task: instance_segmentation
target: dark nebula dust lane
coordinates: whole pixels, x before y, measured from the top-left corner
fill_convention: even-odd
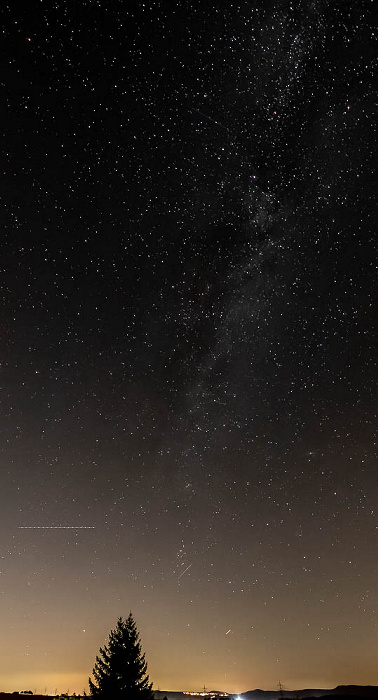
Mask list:
[[[236,693],[258,687],[330,687],[345,683],[378,684],[374,653],[378,617],[376,548],[378,535],[376,462],[377,356],[375,117],[376,34],[372,2],[287,1],[198,3],[181,0],[173,4],[88,0],[2,7],[1,121],[3,178],[1,184],[1,495],[0,586],[2,613],[0,691],[28,687],[83,691],[99,648],[118,617],[134,611],[155,688],[197,690],[205,685]]]

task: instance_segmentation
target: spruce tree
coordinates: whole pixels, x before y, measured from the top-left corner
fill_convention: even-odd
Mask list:
[[[131,611],[127,619],[119,618],[116,628],[110,632],[108,644],[100,649],[100,655],[96,657],[96,661],[93,671],[94,682],[89,678],[90,693],[92,697],[104,700],[153,700],[152,685],[147,674],[147,665],[144,654],[142,653],[139,635]]]

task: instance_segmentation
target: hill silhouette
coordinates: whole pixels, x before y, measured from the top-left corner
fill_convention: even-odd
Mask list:
[[[281,698],[297,700],[308,700],[311,698],[321,698],[324,700],[330,700],[337,697],[337,700],[378,700],[378,686],[340,685],[332,689],[311,688],[287,690],[265,690],[257,689],[238,694],[228,694],[234,700],[238,697],[242,700],[278,700]],[[188,696],[183,691],[154,691],[155,700],[161,700],[165,697],[169,700],[197,700],[203,700],[200,694]]]
[[[363,698],[371,700],[378,699],[378,686],[339,685],[333,689],[322,689],[310,688],[295,690],[284,690],[266,691],[259,689],[248,691],[239,695],[244,700],[275,700],[278,698],[294,698],[298,700],[302,700],[312,698],[333,698],[337,697],[340,700],[343,698],[348,698],[348,700]]]

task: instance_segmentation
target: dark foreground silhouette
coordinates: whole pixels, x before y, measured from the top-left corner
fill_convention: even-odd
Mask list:
[[[260,689],[257,689],[238,694],[230,694],[230,698],[234,699],[239,696],[243,700],[280,700],[280,698],[298,700],[308,700],[311,698],[322,698],[322,700],[363,700],[378,700],[378,686],[339,685],[333,689],[316,689],[312,688],[302,689],[265,691]],[[166,691],[154,691],[155,700],[163,700],[165,696],[169,700],[188,700],[188,696],[182,692]],[[196,696],[189,696],[190,700],[196,700]],[[198,695],[198,700],[204,700],[203,696]]]
[[[310,700],[313,698],[322,698],[322,700],[378,700],[378,686],[369,686],[348,685],[344,686],[338,686],[333,689],[309,689],[273,691],[266,691],[258,689],[245,692],[238,695],[230,693],[229,698],[232,700],[240,696],[241,700],[279,700],[282,698],[296,700]],[[180,691],[153,691],[155,700],[185,700],[207,700],[200,696],[189,696]],[[34,695],[26,695],[15,692],[11,693],[0,692],[0,700],[31,697],[35,700],[46,700],[47,697],[55,697],[38,694]],[[92,696],[87,696],[88,700]]]

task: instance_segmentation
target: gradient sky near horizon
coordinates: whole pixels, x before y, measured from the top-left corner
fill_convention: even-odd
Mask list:
[[[373,94],[377,36],[373,21],[373,1],[315,0],[197,1],[43,0],[2,5],[1,133],[2,137],[1,228],[1,387],[0,690],[83,691],[97,654],[119,616],[135,615],[154,688],[240,692],[255,688],[333,687],[338,684],[378,684],[376,649],[378,615],[377,329],[376,181]]]

